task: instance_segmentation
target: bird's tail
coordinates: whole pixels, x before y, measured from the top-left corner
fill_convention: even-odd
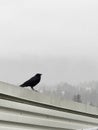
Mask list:
[[[21,84],[20,87],[25,87],[25,85],[23,84]]]

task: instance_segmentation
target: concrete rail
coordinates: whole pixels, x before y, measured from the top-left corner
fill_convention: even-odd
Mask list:
[[[79,103],[74,102],[66,100],[61,100],[60,98],[47,95],[41,94],[37,92],[16,86],[2,82],[0,82],[0,130],[72,130],[90,128],[97,127],[98,125],[98,108],[94,107],[93,107]]]

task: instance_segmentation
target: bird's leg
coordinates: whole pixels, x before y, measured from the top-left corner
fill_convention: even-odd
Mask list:
[[[34,92],[35,89],[32,87],[31,88]]]
[[[39,91],[35,90],[32,86],[31,88],[32,90],[37,92]]]
[[[38,92],[38,91],[34,89],[34,91]]]

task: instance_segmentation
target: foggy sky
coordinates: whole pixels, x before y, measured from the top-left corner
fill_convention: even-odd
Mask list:
[[[0,3],[0,80],[1,80],[15,84],[19,84],[37,72],[43,73],[42,83],[49,84],[56,84],[60,82],[69,82],[73,84],[86,81],[93,80],[98,80],[98,12],[98,0],[28,0],[19,0],[15,1],[11,0],[1,0]]]

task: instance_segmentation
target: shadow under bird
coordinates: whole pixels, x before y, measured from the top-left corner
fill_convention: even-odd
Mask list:
[[[28,80],[19,86],[22,87],[27,87],[29,86],[33,89],[31,90],[35,90],[34,87],[40,82],[41,78],[41,75],[43,74],[37,73],[36,75]]]

